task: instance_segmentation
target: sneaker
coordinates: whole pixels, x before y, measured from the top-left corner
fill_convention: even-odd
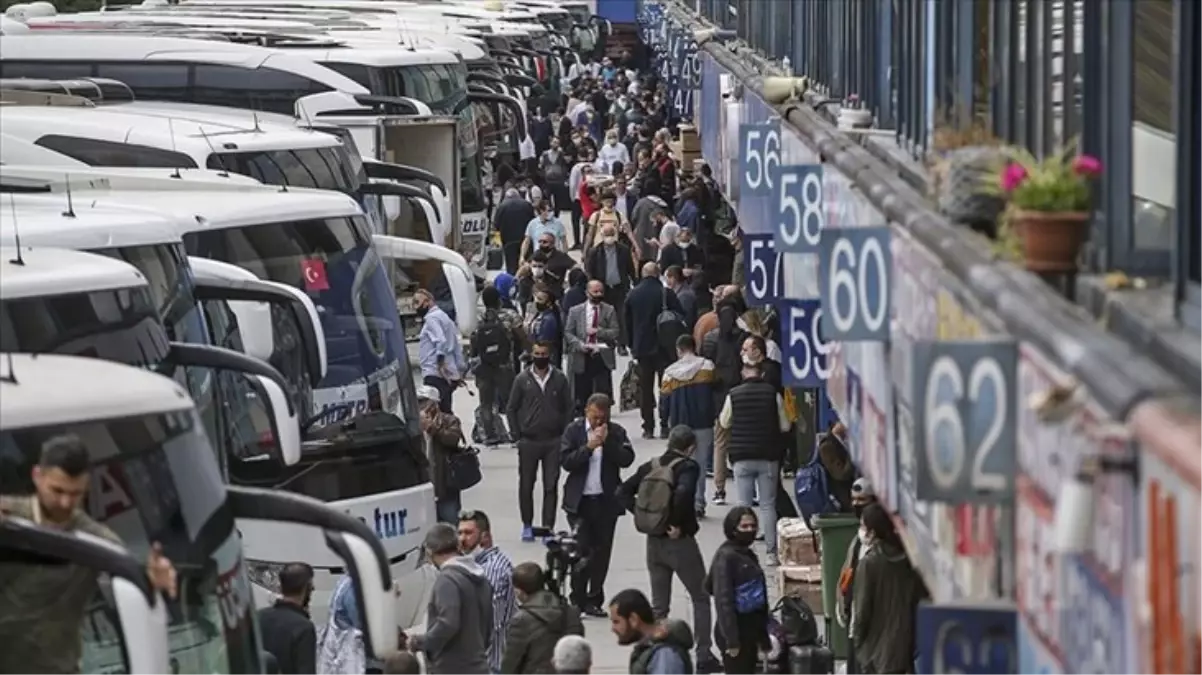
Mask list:
[[[716,491],[712,499],[712,503],[717,506],[722,506],[726,505],[726,495],[724,491]]]
[[[713,478],[714,474],[713,470],[711,469],[707,469],[706,472],[706,477],[709,478]]]
[[[695,505],[695,515],[698,520],[705,519],[706,517],[706,511],[704,505]]]
[[[770,567],[774,567],[779,566],[779,561],[777,553],[766,553],[764,557],[764,565]]]
[[[521,542],[534,542],[535,538],[533,532],[532,526],[524,525],[522,529],[521,538]]]

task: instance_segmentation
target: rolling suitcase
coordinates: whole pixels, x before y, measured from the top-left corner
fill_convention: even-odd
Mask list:
[[[821,644],[790,646],[788,650],[788,672],[795,674],[808,674],[813,673],[830,674],[834,673],[835,661],[832,651],[826,646]]]

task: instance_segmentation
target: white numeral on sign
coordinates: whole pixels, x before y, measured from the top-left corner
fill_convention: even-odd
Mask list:
[[[817,308],[809,325],[809,334],[805,330],[807,311],[805,307],[791,306],[789,310],[789,351],[795,353],[793,347],[800,345],[803,354],[788,359],[794,381],[803,381],[809,379],[812,371],[822,380],[828,379],[829,371],[824,360],[832,347],[821,340],[819,332],[822,310]]]
[[[832,254],[832,264],[828,270],[831,305],[831,315],[835,328],[841,333],[851,329],[858,315],[862,313],[865,326],[872,331],[881,330],[887,317],[887,273],[884,255],[879,240],[869,238],[860,250],[858,258],[851,242],[841,238],[835,244]],[[871,296],[877,298],[877,307],[870,307],[868,283],[868,268],[870,264],[876,267],[878,292]],[[846,296],[847,303],[840,303],[841,294]]]
[[[765,179],[764,159],[760,151],[761,146],[759,141],[762,135],[761,130],[753,129],[747,132],[745,152],[747,158],[746,181],[748,186],[753,190],[759,190]],[[754,165],[754,173],[751,171]]]
[[[934,361],[928,373],[925,406],[926,443],[925,450],[932,479],[939,489],[953,490],[960,479],[966,456],[966,443],[964,422],[959,404],[966,396],[963,372],[950,356],[941,356]],[[995,405],[991,422],[976,451],[969,479],[970,487],[979,492],[996,492],[1006,489],[1007,482],[1005,474],[986,472],[985,464],[1001,436],[1007,415],[1006,379],[998,361],[991,358],[983,358],[975,363],[968,377],[967,396],[974,404],[980,399],[985,386],[991,386]],[[940,383],[951,387],[951,398],[940,397]],[[937,435],[942,428],[944,435]],[[941,448],[947,454],[941,456]]]

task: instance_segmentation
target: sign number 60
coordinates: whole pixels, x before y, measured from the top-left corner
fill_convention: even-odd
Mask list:
[[[823,305],[827,310],[826,333],[829,339],[841,341],[888,341],[890,332],[889,311],[892,264],[890,252],[890,232],[888,227],[865,227],[861,228],[829,228],[822,230],[820,246],[820,288]]]

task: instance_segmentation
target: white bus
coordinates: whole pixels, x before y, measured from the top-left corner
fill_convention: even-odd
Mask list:
[[[303,539],[323,538],[355,578],[367,652],[382,658],[396,651],[391,579],[379,541],[361,521],[299,496],[225,486],[193,402],[177,383],[151,372],[98,359],[56,355],[0,354],[0,450],[0,492],[11,495],[32,494],[32,470],[46,441],[67,433],[78,438],[89,452],[91,483],[85,506],[91,516],[114,531],[136,560],[144,561],[152,542],[160,544],[178,574],[178,594],[174,600],[154,599],[145,585],[135,589],[120,581],[101,587],[81,626],[83,649],[81,672],[264,673],[264,661],[239,530],[244,523],[269,520],[294,529]],[[156,608],[137,607],[138,594]],[[126,581],[137,578],[127,564]]]

